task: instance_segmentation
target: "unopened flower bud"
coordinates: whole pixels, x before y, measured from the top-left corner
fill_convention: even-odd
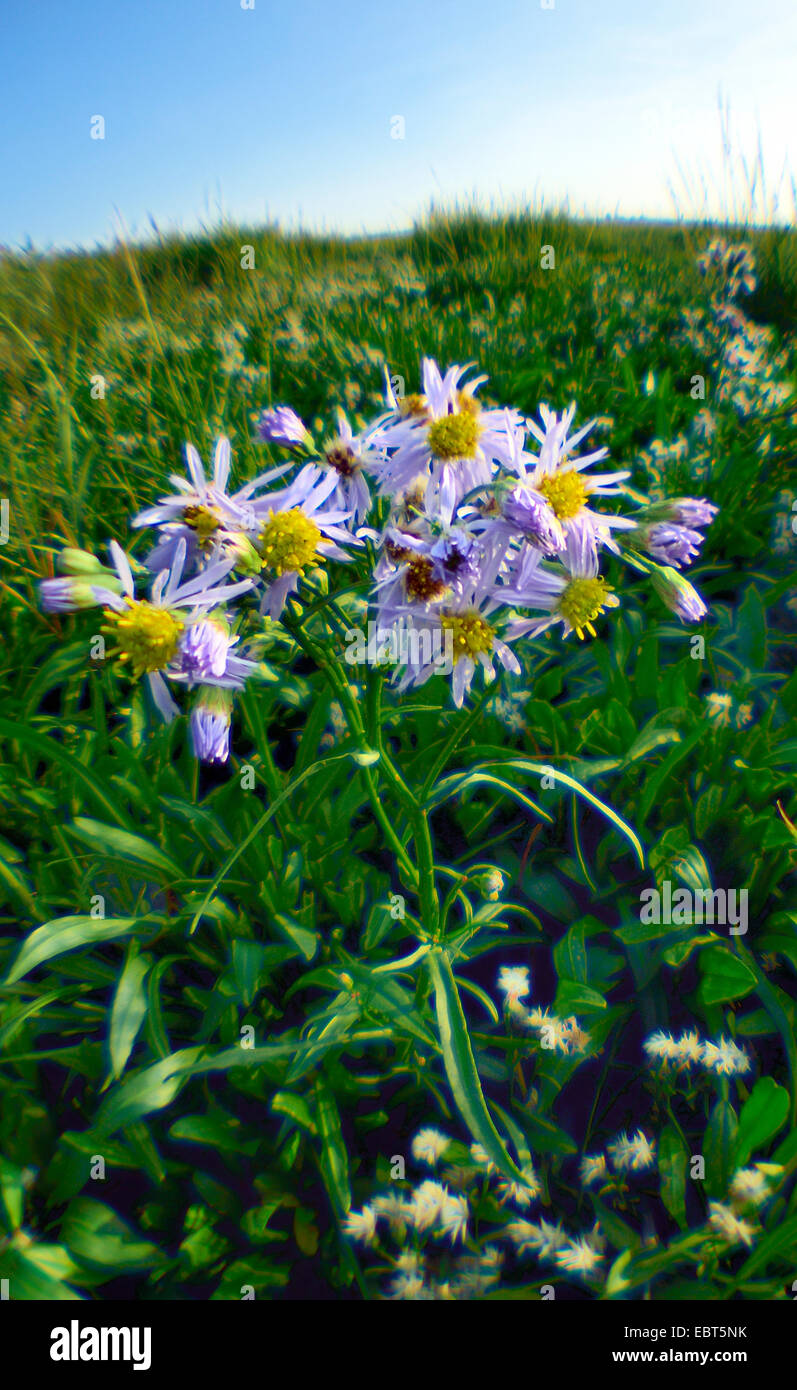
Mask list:
[[[472,881],[484,900],[493,902],[498,901],[504,889],[506,881],[505,875],[498,869],[493,867],[476,874]]]
[[[651,581],[655,591],[671,611],[684,622],[699,622],[707,613],[707,608],[694,586],[673,568],[668,566],[658,568],[651,573]]]
[[[306,444],[310,439],[309,432],[300,417],[288,406],[280,405],[263,411],[258,421],[257,432],[260,439],[264,442],[275,444],[284,447],[292,448]]]

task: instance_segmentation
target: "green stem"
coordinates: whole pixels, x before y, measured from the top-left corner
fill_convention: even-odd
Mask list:
[[[454,727],[425,779],[421,791],[421,800],[425,801],[432,787],[451,756],[480,716],[488,698],[496,693],[500,680],[500,675],[498,681],[486,686],[474,707],[466,716],[455,721]]]
[[[440,904],[436,888],[434,854],[427,814],[422,802],[409,787],[394,764],[384,745],[381,726],[381,673],[368,671],[366,679],[369,694],[366,709],[368,734],[360,710],[337,656],[327,648],[320,648],[287,613],[282,620],[302,649],[312,658],[328,680],[340,702],[351,734],[360,745],[367,745],[369,733],[375,750],[379,755],[376,765],[384,776],[412,826],[417,860],[417,869],[412,864],[382,804],[374,774],[370,767],[362,768],[374,814],[387,839],[417,890],[420,902],[420,917],[425,931],[434,938],[440,931]]]
[[[421,919],[426,929],[435,940],[438,936],[440,925],[440,906],[436,888],[435,875],[434,855],[427,814],[423,809],[418,808],[414,815],[414,838],[418,860],[418,867],[420,882]]]
[[[328,682],[342,707],[350,733],[358,744],[365,745],[368,741],[360,710],[352,693],[344,672],[335,658],[329,653],[320,648],[291,619],[284,617],[284,622],[301,648],[316,664]],[[372,767],[361,767],[373,813],[396,857],[413,885],[418,886],[418,873],[386,812],[380,797]]]

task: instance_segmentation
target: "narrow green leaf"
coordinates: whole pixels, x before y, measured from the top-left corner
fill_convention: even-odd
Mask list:
[[[439,784],[429,801],[429,806],[437,805],[455,793],[459,793],[474,785],[490,785],[498,788],[511,796],[522,805],[547,822],[552,823],[553,817],[517,788],[507,781],[489,773],[475,770],[468,773],[455,774],[444,782]]]
[[[705,1133],[703,1143],[703,1152],[706,1163],[705,1189],[710,1197],[725,1198],[732,1170],[738,1123],[736,1113],[732,1105],[727,1100],[718,1100],[713,1109]]]
[[[113,1077],[118,1080],[123,1072],[146,1014],[148,1005],[145,983],[150,964],[145,956],[132,956],[127,960],[116,990],[111,1010],[109,1033],[109,1050]]]
[[[210,1146],[218,1153],[230,1152],[253,1156],[257,1151],[260,1141],[257,1137],[247,1140],[240,1131],[240,1123],[229,1115],[211,1114],[181,1116],[172,1125],[169,1131],[170,1137],[176,1140]]]
[[[314,1135],[318,1132],[309,1104],[304,1097],[285,1091],[274,1094],[271,1099],[270,1106],[273,1113],[283,1115],[291,1119],[299,1126]]]
[[[94,945],[123,937],[147,924],[149,919],[144,917],[94,918],[82,915],[55,919],[43,925],[26,938],[6,979],[7,984],[14,983],[42,963],[86,945]]]
[[[686,1227],[686,1211],[685,1207],[686,1175],[688,1155],[680,1136],[674,1126],[668,1124],[663,1130],[660,1137],[658,1165],[660,1177],[661,1198],[666,1209],[677,1222],[683,1231]]]
[[[78,1269],[61,1246],[33,1243],[22,1249],[8,1248],[0,1254],[0,1276],[9,1280],[10,1299],[22,1302],[35,1301],[81,1301],[83,1296],[63,1281],[78,1276]],[[56,1269],[63,1272],[63,1277],[52,1271]]]
[[[550,815],[539,807],[510,783],[488,775],[486,769],[521,771],[539,778],[546,777],[553,778],[555,786],[565,787],[575,792],[599,811],[629,840],[633,847],[641,867],[645,866],[644,850],[636,834],[609,805],[598,798],[582,784],[557,767],[525,759],[510,759],[503,761],[491,761],[466,771],[456,773],[446,778],[440,783],[430,799],[429,806],[438,804],[467,786],[481,782],[493,782],[544,819],[550,821]]]
[[[126,823],[113,798],[109,796],[99,781],[83,763],[61,746],[56,738],[38,730],[13,721],[0,718],[0,735],[31,749],[37,754],[55,762],[70,772],[110,817],[121,825]]]
[[[23,1168],[0,1155],[0,1198],[5,1216],[4,1224],[9,1232],[13,1233],[22,1225],[24,1206],[24,1193]]]
[[[561,979],[556,994],[555,1007],[557,1014],[565,1016],[576,1015],[580,1012],[593,1012],[605,1010],[607,1006],[606,1001],[602,994],[593,988],[568,979]]]
[[[583,922],[578,922],[567,931],[554,948],[554,960],[558,977],[565,978],[586,985],[589,979],[587,949],[585,937],[585,926]]]
[[[434,990],[438,1029],[446,1073],[455,1103],[474,1140],[478,1141],[502,1173],[513,1181],[522,1178],[519,1170],[511,1158],[491,1118],[483,1095],[462,1007],[447,950],[435,947],[427,956]]]
[[[789,1272],[789,1283],[797,1258],[797,1215],[793,1215],[758,1240],[753,1252],[739,1271],[738,1278],[740,1282],[748,1278],[763,1268],[772,1260],[776,1259],[785,1264]]]
[[[237,939],[232,942],[231,953],[234,979],[240,1001],[245,1009],[250,1008],[260,987],[261,975],[264,967],[266,948],[261,942]]]
[[[309,777],[322,770],[327,770],[331,764],[347,760],[348,754],[337,754],[317,761],[303,771],[291,781],[282,793],[272,802],[267,811],[263,814],[221,867],[192,919],[189,929],[189,935],[194,933],[204,913],[224,879],[240,856],[258,836],[284,803],[292,796],[297,787]]]
[[[184,1083],[193,1076],[240,1067],[246,1068],[295,1058],[303,1051],[309,1051],[311,1044],[303,1046],[294,1042],[250,1048],[234,1046],[213,1052],[201,1047],[183,1049],[124,1079],[106,1098],[96,1116],[95,1127],[98,1133],[109,1133],[133,1123],[152,1111],[164,1108],[171,1103]]]
[[[107,1268],[109,1279],[118,1271],[144,1270],[161,1263],[164,1257],[156,1245],[142,1239],[105,1204],[90,1198],[78,1197],[69,1204],[61,1229],[62,1239],[66,1248],[74,1259],[93,1268]]]
[[[293,943],[306,961],[312,960],[318,949],[320,940],[318,934],[306,928],[285,914],[277,913],[273,919],[274,924],[283,936]]]
[[[184,878],[184,870],[155,844],[141,836],[115,826],[109,826],[87,818],[79,817],[66,829],[98,852],[116,860],[122,860],[150,870],[159,878],[171,884]]]
[[[342,1135],[340,1117],[332,1090],[320,1079],[315,1087],[317,1129],[322,1145],[320,1164],[321,1174],[334,1209],[339,1217],[349,1212],[351,1205],[347,1149]]]

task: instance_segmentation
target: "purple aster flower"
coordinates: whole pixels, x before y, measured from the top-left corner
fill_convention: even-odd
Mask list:
[[[486,558],[496,547],[496,540],[500,540],[502,557],[509,541],[509,536],[476,535],[473,528],[481,523],[477,516],[465,516],[452,525],[450,512],[437,510],[439,498],[430,499],[428,489],[422,503],[409,509],[401,509],[395,523],[385,528],[382,552],[374,573],[379,625],[390,625],[407,606],[437,605],[477,581]]]
[[[467,367],[451,366],[443,377],[436,363],[427,357],[422,364],[423,392],[398,401],[391,420],[380,422],[373,438],[385,451],[383,461],[371,465],[380,485],[380,494],[396,498],[412,490],[420,476],[424,478],[433,495],[439,496],[440,510],[451,513],[467,494],[490,483],[497,463],[508,461],[512,449],[506,431],[507,411],[482,408],[474,394],[486,377],[463,382]],[[516,424],[521,420],[517,411],[508,416]]]
[[[428,555],[434,576],[444,582],[458,586],[465,584],[472,584],[478,580],[483,550],[476,537],[462,527],[454,527],[440,535],[429,548]]]
[[[62,576],[39,581],[39,590],[42,607],[45,612],[64,613],[99,606],[94,592],[95,584],[101,583],[117,593],[122,593],[122,585],[115,571],[106,567],[91,553],[74,548],[67,547],[59,553],[57,562]]]
[[[719,509],[705,498],[688,498],[678,497],[662,499],[649,504],[639,510],[635,515],[635,519],[640,526],[648,526],[660,522],[668,522],[691,529],[710,526]]]
[[[492,620],[501,603],[500,590],[496,590],[496,580],[503,561],[502,549],[495,549],[483,558],[477,578],[436,606],[407,604],[399,619],[416,641],[404,644],[398,687],[400,691],[423,684],[433,675],[446,670],[452,675],[452,692],[455,705],[460,708],[470,690],[475,673],[480,666],[488,683],[495,679],[495,659],[506,670],[519,674],[521,669],[516,657],[499,633],[497,623]]]
[[[702,533],[680,525],[662,522],[647,528],[640,528],[642,543],[645,549],[657,562],[679,568],[690,563],[699,553],[704,537]]]
[[[564,637],[574,631],[580,640],[585,632],[595,636],[594,622],[605,609],[619,606],[619,600],[598,571],[597,553],[588,532],[573,531],[568,534],[565,553],[554,562],[545,562],[539,550],[525,546],[511,580],[496,591],[504,600],[525,608],[544,610],[544,616],[532,619],[520,619],[511,625],[508,635],[514,637],[529,635],[536,636],[557,622],[562,622]]]
[[[250,505],[252,541],[260,555],[267,588],[260,609],[274,620],[279,618],[289,595],[295,591],[304,572],[323,566],[328,559],[347,561],[351,558],[341,544],[358,546],[363,543],[341,524],[349,519],[350,512],[339,507],[325,505],[337,488],[337,473],[331,469],[323,473],[309,462],[286,488],[253,500]]]
[[[206,676],[220,676],[224,674],[229,648],[235,640],[230,638],[219,625],[211,620],[203,619],[190,625],[184,632],[180,642],[180,667],[188,679],[200,681]]]
[[[677,498],[671,501],[672,513],[668,519],[688,528],[705,527],[711,524],[719,509],[706,499]]]
[[[254,491],[281,476],[292,466],[290,462],[278,466],[257,477],[231,495],[227,490],[230,475],[231,459],[229,440],[222,436],[215,444],[211,479],[206,478],[201,458],[192,444],[186,443],[185,450],[188,478],[169,475],[176,492],[160,498],[157,504],[141,512],[132,522],[132,526],[156,526],[160,528],[158,542],[146,560],[148,568],[155,573],[173,566],[180,541],[185,543],[185,562],[190,567],[194,562],[203,563],[211,550],[225,555],[233,553],[249,523],[248,499]]]
[[[184,683],[190,688],[198,683],[227,688],[242,688],[247,678],[257,669],[257,663],[231,654],[232,649],[239,641],[239,637],[230,635],[223,621],[202,617],[188,624],[180,637],[176,659],[166,672],[169,679]]]
[[[182,539],[177,546],[174,564],[170,570],[163,570],[155,579],[148,599],[136,599],[133,576],[128,559],[116,542],[111,542],[110,553],[121,588],[121,594],[97,583],[92,589],[97,602],[105,605],[106,632],[117,640],[119,661],[129,664],[133,676],[138,679],[145,675],[155,704],[165,719],[169,722],[178,712],[164,679],[177,659],[181,641],[187,622],[182,610],[192,609],[189,623],[205,609],[216,607],[251,589],[251,578],[227,586],[221,583],[233,566],[233,559],[213,561],[202,573],[182,582],[187,545]]]
[[[262,441],[284,447],[291,448],[305,444],[309,439],[308,430],[298,415],[287,404],[264,409],[259,418],[256,428],[257,434]]]
[[[517,482],[499,478],[491,492],[479,499],[480,518],[475,524],[477,528],[491,532],[502,531],[507,545],[522,537],[547,554],[564,550],[565,540],[564,530],[549,502],[533,485],[532,479],[539,462],[536,456],[525,450],[526,431],[525,426],[514,421],[509,411],[504,413],[509,451],[502,468],[508,473],[516,476]]]
[[[338,436],[324,447],[324,460],[327,466],[337,474],[337,486],[334,499],[338,506],[349,512],[355,525],[366,517],[371,507],[371,492],[364,472],[371,472],[384,461],[385,455],[382,449],[374,446],[374,441],[379,431],[379,424],[360,434],[354,433],[343,411],[338,409]]]
[[[562,551],[565,545],[565,535],[563,527],[552,507],[542,494],[529,487],[519,486],[506,496],[502,508],[502,514],[509,526],[535,548],[546,554],[552,554]]]
[[[514,467],[528,488],[541,495],[551,508],[566,537],[574,533],[585,538],[596,551],[601,544],[616,552],[618,548],[611,535],[614,529],[632,529],[636,523],[629,518],[593,511],[589,504],[591,498],[618,495],[620,489],[615,485],[631,476],[628,470],[582,476],[584,470],[607,455],[608,451],[605,447],[575,458],[572,453],[593,427],[594,420],[571,436],[569,432],[575,413],[575,403],[559,417],[544,404],[539,407],[542,427],[532,420],[527,421],[529,429],[540,445],[540,452],[530,472],[525,464],[525,454]]]
[[[51,613],[69,613],[80,609],[97,606],[93,585],[87,579],[68,576],[46,579],[39,582],[39,590],[41,605],[44,612]]]

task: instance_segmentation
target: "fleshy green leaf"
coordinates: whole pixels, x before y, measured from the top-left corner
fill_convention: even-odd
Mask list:
[[[701,952],[699,959],[699,967],[703,977],[698,989],[698,996],[701,1002],[707,1006],[744,997],[756,988],[756,979],[753,973],[740,958],[724,947],[711,947]]]
[[[739,1116],[735,1164],[740,1167],[745,1165],[753,1153],[761,1151],[768,1142],[785,1124],[788,1116],[790,1100],[788,1091],[779,1085],[770,1077],[762,1077],[757,1082],[742,1108]]]

